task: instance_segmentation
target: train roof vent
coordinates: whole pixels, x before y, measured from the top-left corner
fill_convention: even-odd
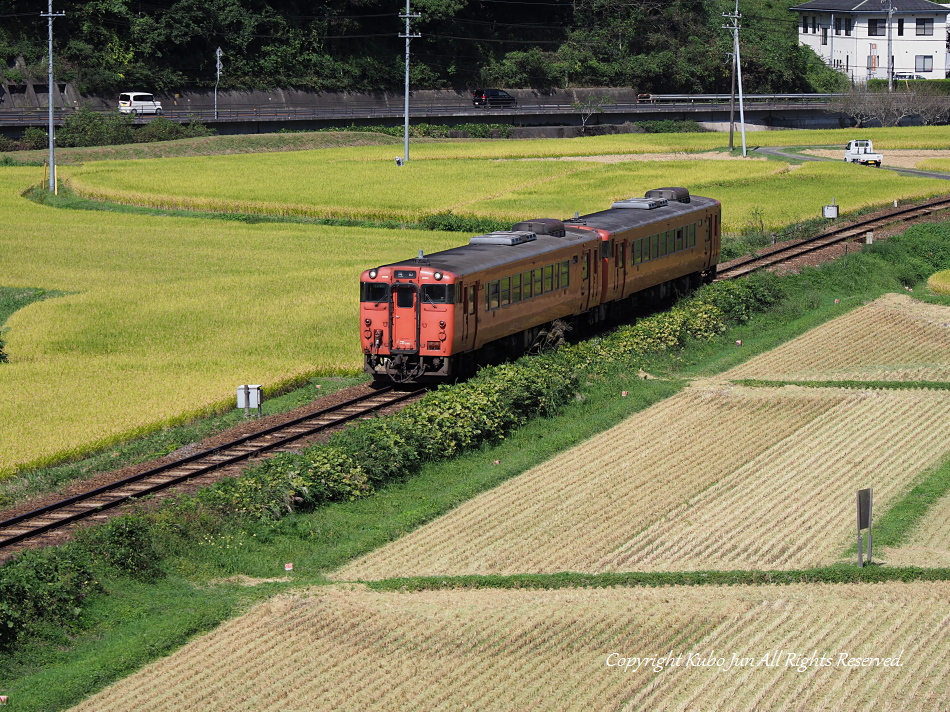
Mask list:
[[[489,234],[472,237],[469,244],[478,245],[501,245],[512,246],[532,241],[537,239],[536,233],[529,231],[496,231]]]
[[[537,235],[546,235],[556,237],[566,237],[565,225],[563,221],[551,218],[540,218],[520,222],[514,225],[512,231],[527,231],[535,233]]]
[[[664,198],[670,201],[674,201],[682,203],[690,203],[691,199],[688,189],[681,187],[667,187],[649,190],[645,194],[645,198]]]
[[[664,198],[632,198],[612,203],[612,208],[631,209],[639,209],[650,210],[668,205],[668,200]]]

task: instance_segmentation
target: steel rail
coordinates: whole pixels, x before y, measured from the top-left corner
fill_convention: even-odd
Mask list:
[[[212,448],[149,469],[137,474],[0,522],[0,551],[13,545],[128,502],[133,499],[165,489],[296,441],[332,427],[369,414],[381,408],[396,404],[419,395],[424,389],[398,392],[388,387],[291,420],[281,424],[268,427]],[[130,493],[116,493],[138,483],[147,485]],[[187,466],[193,467],[181,474],[171,472]],[[3,537],[3,531],[15,528],[16,533]],[[142,481],[161,476],[159,481],[149,484]],[[91,503],[95,498],[110,497],[106,501]],[[64,512],[71,507],[84,507],[78,511]],[[266,442],[256,444],[252,441],[269,438]]]
[[[931,214],[939,210],[950,209],[950,195],[932,200],[920,205],[908,206],[891,210],[885,214],[829,230],[816,236],[777,248],[763,255],[736,260],[720,270],[715,281],[740,277],[750,273],[824,248],[864,234],[871,228],[892,223],[900,220],[904,221]]]

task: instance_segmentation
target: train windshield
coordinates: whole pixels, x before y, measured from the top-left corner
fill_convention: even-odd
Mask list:
[[[449,284],[440,285],[432,284],[427,284],[422,286],[422,299],[423,303],[441,304],[449,304],[454,303],[454,296],[455,284]]]
[[[386,283],[377,283],[363,282],[361,285],[361,302],[381,302],[388,300],[388,289],[389,285]]]

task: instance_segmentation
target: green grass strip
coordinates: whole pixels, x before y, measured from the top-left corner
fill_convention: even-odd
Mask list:
[[[370,590],[405,592],[448,589],[541,589],[629,587],[691,586],[708,585],[787,585],[801,583],[876,583],[892,581],[937,581],[950,580],[950,568],[925,569],[914,567],[894,568],[872,565],[860,568],[855,564],[801,570],[773,571],[637,572],[590,574],[565,572],[553,574],[484,575],[396,578],[364,582]]]
[[[0,287],[0,326],[4,325],[12,314],[32,303],[59,296],[63,296],[66,292],[33,287]]]
[[[896,547],[902,545],[911,533],[926,515],[930,507],[938,501],[950,491],[950,457],[940,465],[925,475],[922,480],[880,517],[877,522],[872,524],[873,543],[875,547],[882,546]],[[856,544],[846,552],[845,556],[855,555]]]
[[[940,381],[862,381],[846,380],[812,381],[769,380],[753,379],[740,379],[730,381],[737,385],[753,387],[770,387],[797,386],[815,388],[833,388],[875,390],[891,389],[895,390],[914,389],[950,390],[950,382]]]

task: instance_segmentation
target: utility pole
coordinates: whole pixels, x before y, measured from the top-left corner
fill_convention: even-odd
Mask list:
[[[893,92],[893,61],[892,38],[892,25],[893,7],[892,0],[887,0],[887,62],[888,84],[888,89],[889,93]]]
[[[412,19],[416,19],[421,17],[421,15],[412,15],[410,9],[410,0],[406,0],[406,9],[404,15],[399,16],[405,20],[405,33],[398,36],[406,39],[405,50],[405,77],[404,100],[404,155],[403,160],[405,164],[409,159],[409,81],[410,59],[410,43],[411,39],[420,37],[420,34],[411,34],[410,23]]]
[[[55,165],[55,140],[53,95],[54,87],[53,56],[53,18],[58,17],[64,17],[66,13],[53,13],[52,6],[52,0],[48,0],[48,12],[40,15],[48,18],[48,127],[49,149],[49,192],[58,193],[57,189]]]
[[[221,58],[224,55],[222,50],[219,46],[216,50],[216,81],[214,93],[214,118],[218,120],[218,103],[217,98],[218,86],[223,66]]]
[[[723,16],[732,20],[732,25],[726,26],[722,26],[722,29],[731,30],[733,34],[734,54],[734,58],[738,88],[739,101],[740,121],[742,144],[742,153],[743,157],[747,157],[747,152],[744,119],[744,107],[741,72],[741,62],[739,42],[739,20],[741,17],[738,10],[738,0],[736,0],[734,14],[730,15],[723,12]]]
[[[731,87],[730,110],[729,127],[730,125],[729,140],[729,145],[730,153],[734,148],[735,109],[736,91],[736,56],[734,52],[729,54],[731,58]]]

